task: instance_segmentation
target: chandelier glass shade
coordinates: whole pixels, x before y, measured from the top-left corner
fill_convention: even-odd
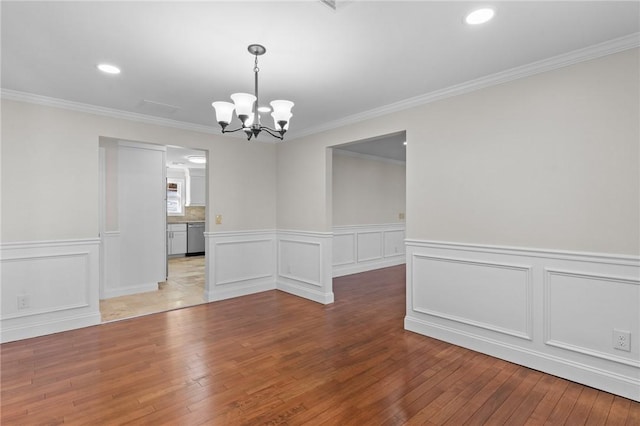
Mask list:
[[[260,133],[264,131],[272,136],[281,140],[288,129],[292,114],[291,110],[294,105],[293,102],[286,100],[275,100],[270,102],[274,124],[274,128],[270,128],[261,124],[260,117],[258,110],[259,105],[258,84],[258,57],[267,51],[263,46],[256,44],[248,45],[248,51],[255,56],[254,76],[255,88],[254,94],[242,93],[235,93],[231,95],[231,99],[234,103],[221,101],[213,102],[212,105],[216,113],[216,120],[221,127],[222,133],[227,133],[236,132],[242,130],[246,133],[248,141],[253,137],[257,138]],[[241,122],[241,127],[233,130],[226,130],[233,118],[233,112]]]

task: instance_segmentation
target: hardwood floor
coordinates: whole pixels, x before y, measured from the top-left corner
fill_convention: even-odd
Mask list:
[[[504,424],[509,425],[578,424],[601,425],[640,425],[640,403],[638,403],[403,330],[405,303],[403,266],[334,279],[335,304],[324,306],[278,291],[274,291],[125,320],[68,332],[0,345],[2,390],[2,425],[71,424],[130,424],[299,425]]]
[[[192,257],[179,257],[169,259],[167,281],[159,283],[157,291],[148,292],[112,298],[100,301],[101,322],[105,322],[165,311],[204,303],[205,256],[194,256]]]

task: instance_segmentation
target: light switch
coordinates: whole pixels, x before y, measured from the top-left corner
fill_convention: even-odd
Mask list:
[[[215,222],[217,225],[222,224],[222,215],[216,215],[215,220]]]
[[[400,220],[404,220],[405,218],[405,213],[399,213],[399,218]]]

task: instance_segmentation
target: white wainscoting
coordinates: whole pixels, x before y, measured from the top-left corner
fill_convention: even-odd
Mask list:
[[[640,402],[640,261],[639,257],[460,244],[413,240],[407,240],[407,313],[405,319],[406,329],[507,360],[632,399]],[[629,331],[631,335],[631,352],[613,349],[613,329]]]
[[[333,233],[327,232],[294,231],[286,230],[277,232],[277,289],[324,304],[334,303],[334,296],[332,286],[331,254]]]
[[[1,286],[0,341],[5,342],[34,337],[97,324],[101,321],[98,298],[99,268],[99,239],[81,239],[57,241],[8,243],[0,245]],[[25,297],[29,306],[19,309],[18,297]]]
[[[339,226],[333,228],[333,277],[337,277],[397,265],[405,263],[404,239],[405,233],[405,227],[403,223]]]
[[[210,301],[215,301],[276,289],[276,230],[261,230],[256,231],[205,232],[208,280],[205,286],[205,300]]]
[[[133,279],[138,275],[136,271],[123,270],[121,266],[122,258],[127,255],[120,250],[123,244],[120,231],[107,231],[102,233],[102,249],[101,251],[102,263],[100,289],[99,293],[100,299],[106,299],[123,296],[158,290],[158,282],[138,282]],[[135,263],[128,261],[129,269],[134,268]]]

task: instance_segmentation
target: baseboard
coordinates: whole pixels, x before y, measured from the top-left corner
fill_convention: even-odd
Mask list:
[[[332,292],[324,293],[320,291],[304,287],[290,282],[278,281],[276,287],[278,290],[319,303],[324,304],[329,304],[334,303],[334,293]]]
[[[206,300],[209,302],[224,300],[253,294],[276,289],[275,281],[269,280],[269,281],[247,284],[241,287],[235,286],[227,289],[216,287],[214,291],[210,291],[206,293]]]
[[[359,273],[360,273],[383,268],[405,264],[405,256],[401,255],[394,258],[389,258],[379,261],[364,263],[344,265],[333,266],[333,278]]]
[[[22,325],[10,326],[3,326],[0,332],[0,342],[4,343],[14,341],[32,338],[71,330],[91,326],[97,325],[101,323],[101,317],[100,313],[89,313],[72,316],[67,316],[63,318],[44,321]]]
[[[479,352],[517,364],[599,389],[640,402],[640,379],[637,379],[563,358],[555,356],[488,338],[441,325],[425,322],[415,318],[405,317],[404,326],[407,330]]]
[[[103,295],[103,299],[108,299],[116,297],[131,295],[140,293],[158,291],[158,283],[146,283],[138,285],[134,286],[109,289],[105,289]]]

